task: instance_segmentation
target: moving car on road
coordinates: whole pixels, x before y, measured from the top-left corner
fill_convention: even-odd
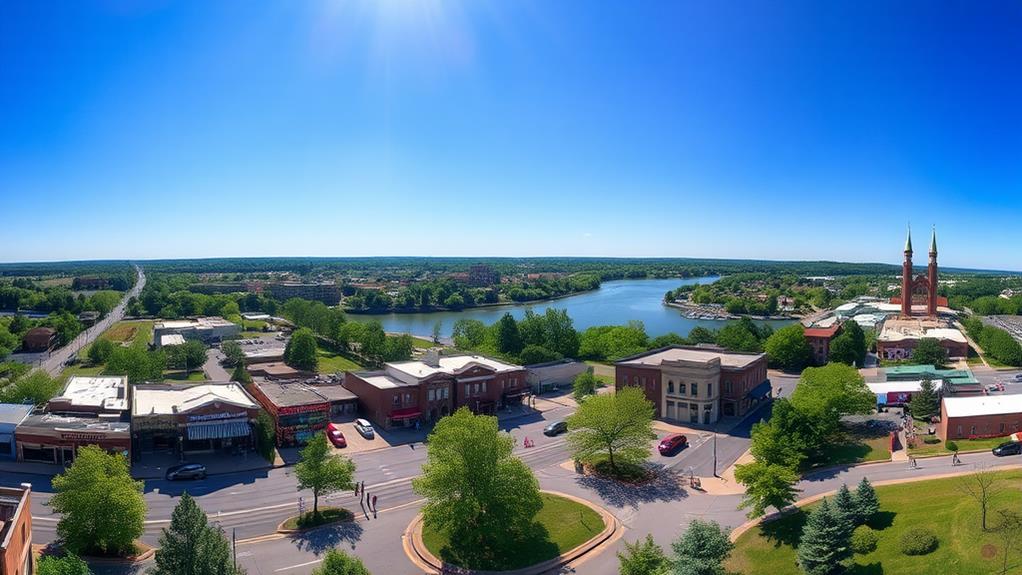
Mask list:
[[[360,418],[355,420],[354,425],[356,431],[366,439],[374,439],[375,435],[374,429],[371,423],[364,419]]]
[[[555,436],[568,431],[568,429],[566,421],[561,420],[550,423],[546,426],[543,431],[544,435],[549,436]]]
[[[687,437],[682,434],[671,434],[662,439],[658,446],[658,450],[661,455],[671,455],[679,451],[688,445]]]
[[[168,468],[165,477],[168,481],[184,480],[205,479],[206,475],[206,469],[204,465],[195,463],[185,463]]]
[[[342,448],[347,446],[346,439],[338,427],[333,423],[329,423],[326,429],[326,433],[329,440],[335,447]]]
[[[1006,442],[992,449],[993,455],[998,456],[1018,455],[1022,454],[1022,443],[1012,442]]]

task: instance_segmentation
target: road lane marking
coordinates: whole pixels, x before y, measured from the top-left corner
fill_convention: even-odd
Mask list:
[[[298,568],[307,566],[317,564],[323,561],[322,559],[316,559],[316,560],[290,566],[277,569],[273,572],[280,572]]]

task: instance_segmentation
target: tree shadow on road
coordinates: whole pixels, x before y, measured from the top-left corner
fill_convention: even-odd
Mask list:
[[[288,538],[295,544],[298,549],[320,555],[333,548],[346,544],[354,548],[355,543],[361,539],[363,528],[360,523],[353,521],[317,528],[293,534]]]
[[[688,493],[681,485],[679,476],[659,466],[651,467],[652,478],[647,482],[640,484],[627,483],[592,475],[579,476],[575,482],[581,487],[595,491],[599,496],[611,506],[620,507],[635,507],[643,503],[675,501],[688,497]]]

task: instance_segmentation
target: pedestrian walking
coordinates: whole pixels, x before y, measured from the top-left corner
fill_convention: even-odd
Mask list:
[[[954,453],[953,451],[952,465],[954,466],[961,465],[961,461],[960,459],[957,451],[955,451]]]
[[[359,496],[360,492],[359,490],[360,484],[359,482],[356,482],[354,486],[354,496]]]
[[[377,507],[377,496],[375,495],[373,496],[372,497],[372,508],[375,514]]]
[[[910,468],[914,469],[918,468],[916,460],[916,458],[910,456],[909,459],[910,464]]]

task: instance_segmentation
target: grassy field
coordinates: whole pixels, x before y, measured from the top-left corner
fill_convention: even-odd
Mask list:
[[[828,445],[824,451],[809,460],[807,467],[811,469],[846,464],[886,460],[891,458],[889,437],[885,435],[869,437],[850,432],[845,434],[845,441]]]
[[[163,377],[165,381],[174,381],[197,382],[206,381],[206,377],[202,369],[197,369],[187,374],[183,371],[167,370],[163,372]]]
[[[320,348],[317,353],[318,357],[318,366],[317,371],[320,373],[336,373],[346,371],[355,371],[363,369],[361,365],[341,354]]]
[[[412,343],[413,347],[420,349],[427,349],[435,347],[439,347],[439,345],[432,342],[432,340],[412,336]]]
[[[977,439],[971,439],[953,440],[957,445],[959,452],[972,451],[989,450],[1009,440],[1007,436],[1002,437]],[[949,455],[953,452],[947,449],[945,441],[934,444],[924,444],[919,447],[909,449],[909,454],[915,456],[942,455]]]
[[[77,364],[66,368],[61,372],[60,377],[64,382],[74,376],[97,376],[101,374],[105,366],[104,365],[88,366],[81,364]]]
[[[979,506],[974,500],[963,495],[960,489],[962,478],[948,478],[928,481],[877,487],[882,511],[871,525],[880,530],[878,547],[873,553],[854,556],[855,564],[846,572],[852,575],[973,575],[999,572],[1003,549],[996,533],[981,531]],[[800,536],[806,515],[800,511],[782,519],[749,530],[739,538],[728,568],[746,575],[802,575],[797,566],[794,544]],[[1022,505],[1022,471],[997,473],[1000,493],[993,498],[988,521],[996,526],[998,509],[1017,508]],[[901,553],[898,542],[902,534],[912,526],[930,529],[939,539],[939,547],[931,554],[919,556],[908,556]],[[1022,556],[1016,553],[1012,575],[1022,573],[1019,563]]]
[[[543,492],[543,507],[536,517],[537,527],[531,539],[514,546],[514,550],[506,556],[492,558],[492,563],[484,565],[461,565],[465,567],[487,570],[506,570],[522,568],[553,558],[585,542],[601,532],[605,525],[600,515],[588,507],[565,498]],[[451,556],[447,549],[448,538],[445,533],[435,531],[424,525],[423,532],[423,540],[426,546],[434,555],[458,564],[457,559]]]
[[[149,344],[152,338],[154,323],[152,320],[133,320],[117,322],[104,332],[100,337],[117,343],[129,342],[133,344]]]

